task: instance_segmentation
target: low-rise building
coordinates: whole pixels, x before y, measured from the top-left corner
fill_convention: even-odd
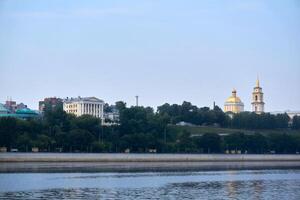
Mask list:
[[[109,121],[116,122],[120,121],[119,120],[119,110],[115,107],[117,106],[112,105],[110,107],[109,105],[107,109],[106,107],[104,114],[104,118]]]
[[[77,98],[66,98],[63,102],[63,110],[67,112],[68,113],[75,114],[73,115],[79,116],[87,114],[87,115],[91,115],[98,118],[104,119],[104,101],[99,99],[95,97],[79,97]]]
[[[26,109],[27,107],[28,106],[23,103],[19,103],[18,105],[16,101],[8,100],[7,100],[3,106],[7,109],[9,113],[16,113],[17,110]]]
[[[39,114],[35,111],[28,108],[27,107],[27,106],[23,108],[20,107],[20,109],[14,110],[14,112],[8,109],[2,104],[0,104],[0,117],[13,117],[23,119],[35,118],[39,116]]]

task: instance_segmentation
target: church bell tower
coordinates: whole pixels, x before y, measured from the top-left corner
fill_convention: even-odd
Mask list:
[[[256,114],[260,114],[264,112],[264,104],[262,88],[261,88],[259,83],[259,79],[257,78],[256,82],[256,86],[254,88],[252,95],[252,111],[256,113]]]

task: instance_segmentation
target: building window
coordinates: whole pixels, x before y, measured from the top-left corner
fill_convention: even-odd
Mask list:
[[[256,102],[258,100],[258,96],[256,94],[255,99]]]

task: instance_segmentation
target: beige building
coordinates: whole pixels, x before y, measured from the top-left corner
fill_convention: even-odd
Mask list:
[[[79,116],[87,114],[87,115],[91,115],[98,118],[104,119],[104,101],[99,99],[95,97],[79,97],[77,98],[68,98],[64,100],[63,105],[63,109],[68,113],[75,114],[73,115]]]
[[[259,83],[259,79],[257,79],[256,84],[256,85],[253,90],[252,97],[252,111],[256,113],[256,114],[260,114],[264,112],[264,107],[265,103],[264,102],[262,88],[261,88]]]
[[[241,102],[240,98],[236,96],[237,93],[235,89],[232,92],[232,94],[226,101],[224,105],[224,111],[227,112],[239,113],[244,111],[244,105],[242,101]]]

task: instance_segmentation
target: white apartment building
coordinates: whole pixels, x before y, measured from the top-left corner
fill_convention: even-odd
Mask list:
[[[80,97],[76,98],[66,98],[63,103],[63,110],[67,112],[67,113],[71,113],[77,116],[85,115],[85,114],[94,116],[98,118],[104,119],[104,101],[99,99],[95,97]]]

